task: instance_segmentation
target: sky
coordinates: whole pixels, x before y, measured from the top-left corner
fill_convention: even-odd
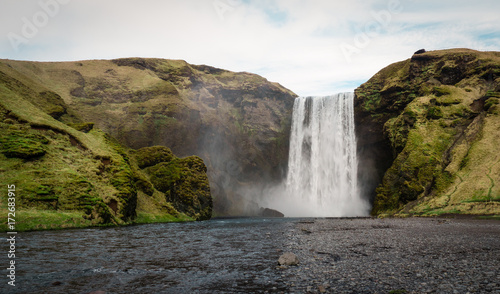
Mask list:
[[[258,74],[273,82],[277,82],[301,96],[321,96],[352,91],[385,66],[409,58],[418,49],[435,50],[453,48],[469,48],[484,51],[500,51],[500,0],[421,0],[266,0],[6,0],[0,0],[0,58],[37,61],[68,61],[130,57],[145,57],[181,59],[193,64],[204,64],[237,72],[244,71]]]

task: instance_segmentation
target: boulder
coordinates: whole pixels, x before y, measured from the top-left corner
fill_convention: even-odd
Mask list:
[[[280,256],[278,260],[278,263],[283,266],[295,266],[299,264],[299,260],[297,256],[294,254],[290,252],[287,252]]]
[[[424,49],[420,49],[414,53],[415,55],[418,54],[422,54],[426,52],[426,50]]]
[[[268,208],[261,208],[260,215],[258,216],[265,217],[269,217],[273,218],[276,217],[280,218],[284,217],[284,214],[276,210]]]

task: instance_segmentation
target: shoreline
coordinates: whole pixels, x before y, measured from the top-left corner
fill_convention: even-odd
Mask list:
[[[478,215],[456,214],[444,214],[446,215],[432,216],[407,216],[403,217],[393,216],[386,216],[382,217],[378,216],[343,217],[283,217],[281,218],[277,217],[276,219],[302,220],[346,220],[369,219],[377,220],[378,219],[458,219],[481,220],[487,220],[500,221],[500,215]],[[56,230],[77,229],[98,228],[121,227],[152,224],[169,223],[185,223],[194,222],[194,220],[180,218],[176,219],[170,219],[162,221],[156,221],[152,222],[148,221],[132,222],[118,225],[114,224],[110,224],[98,225],[99,224],[82,225],[76,224],[72,226],[69,224],[64,224],[67,226],[45,228],[47,227],[33,228],[36,224],[30,224],[28,229],[16,229],[17,232],[48,231]],[[248,216],[217,216],[208,220],[222,220],[245,219],[275,219],[272,217]],[[11,231],[7,229],[6,218],[4,224],[2,220],[2,225],[0,225],[0,233],[5,233]]]

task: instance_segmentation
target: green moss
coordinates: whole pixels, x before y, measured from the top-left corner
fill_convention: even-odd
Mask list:
[[[489,90],[488,92],[487,90],[486,97],[490,98],[491,97],[500,98],[500,92],[494,92],[496,91]]]
[[[448,95],[452,94],[451,93],[450,89],[442,87],[434,87],[433,89],[433,93],[438,97]]]
[[[472,111],[466,106],[462,104],[452,107],[450,114],[451,117],[465,118],[466,119],[470,118],[472,115]]]
[[[452,178],[447,172],[443,171],[442,153],[452,144],[453,132],[438,127],[439,122],[435,121],[431,121],[410,129],[403,150],[399,153],[393,164],[385,174],[382,184],[376,190],[376,198],[373,209],[373,213],[376,214],[382,211],[394,210],[410,202],[417,200],[421,196],[432,189],[436,191],[443,191],[450,185]],[[389,132],[394,132],[394,130],[389,128]]]
[[[409,71],[404,70],[405,63],[396,63],[382,70],[356,90],[357,103],[356,110],[358,115],[364,118],[364,124],[383,124],[385,137],[391,145],[395,159],[391,167],[386,171],[382,181],[376,189],[376,195],[372,213],[377,214],[409,213],[413,211],[427,215],[436,215],[450,213],[497,213],[495,198],[498,193],[498,173],[496,153],[489,150],[499,143],[492,136],[498,132],[498,123],[496,115],[500,114],[498,88],[498,79],[496,73],[500,59],[493,53],[458,49],[429,52],[405,62],[411,65]],[[382,96],[377,108],[365,107],[371,104],[371,99],[378,92]],[[487,143],[477,144],[473,143],[479,138]],[[406,100],[411,94],[418,94],[411,100]],[[492,89],[483,95],[485,87]],[[485,130],[486,120],[490,126]],[[477,205],[464,205],[468,203],[477,203]],[[484,100],[484,108],[480,106]]]
[[[168,81],[161,81],[145,89],[143,89],[133,92],[131,102],[143,102],[154,98],[160,96],[164,96],[173,95],[175,96],[179,94],[176,88],[173,84]]]
[[[48,186],[40,185],[39,185],[34,192],[39,195],[47,195],[51,194],[52,190],[52,188]]]
[[[146,171],[150,174],[150,178],[155,188],[164,193],[167,201],[173,204],[178,211],[183,212],[197,220],[201,220],[210,219],[212,212],[212,201],[208,179],[206,172],[206,167],[202,159],[196,156],[192,156],[181,159],[176,158],[169,162],[163,162],[151,167]]]
[[[141,224],[159,223],[172,222],[180,222],[191,221],[194,219],[186,215],[182,214],[176,216],[171,214],[158,214],[142,212],[138,213],[137,217],[134,221],[134,223]]]
[[[15,230],[19,232],[38,230],[48,230],[72,228],[78,228],[94,226],[100,225],[94,221],[84,218],[83,212],[77,211],[57,211],[49,210],[27,209],[16,209],[16,225]],[[7,231],[7,221],[5,217],[7,214],[7,210],[0,209],[2,216],[0,219],[0,231]]]
[[[68,123],[69,126],[77,130],[82,132],[87,133],[93,129],[94,125],[94,123],[88,122],[84,123]]]
[[[432,209],[430,210],[425,212],[420,215],[423,216],[439,216],[451,214],[462,214],[464,213],[460,210],[454,209]]]
[[[484,109],[487,110],[489,110],[491,107],[499,104],[499,99],[495,97],[496,98],[490,98],[485,101]]]
[[[4,127],[5,128],[0,128],[3,131],[0,135],[0,152],[6,156],[11,158],[15,158],[30,159],[40,157],[46,154],[46,149],[44,145],[49,143],[49,140],[45,137],[41,135],[35,133],[9,129]]]
[[[367,95],[365,100],[364,101],[364,109],[367,111],[372,111],[378,108],[378,104],[379,105],[381,100],[381,96],[380,93],[376,92],[370,95]]]
[[[181,179],[182,175],[182,171],[177,161],[163,162],[156,165],[148,170],[151,176],[151,181],[156,189],[164,193],[169,192],[175,182]]]
[[[116,188],[118,192],[116,196],[119,200],[120,206],[122,207],[121,214],[120,218],[124,221],[129,221],[136,217],[136,212],[135,210],[137,202],[137,191],[133,181],[134,177],[129,165],[128,165],[123,162],[114,162],[111,170],[112,176],[109,182]]]
[[[65,122],[57,121],[61,115],[66,115],[65,104],[55,105],[63,100],[60,96],[45,89],[44,86],[25,78],[22,83],[14,79],[1,79],[7,75],[0,71],[0,169],[0,181],[1,185],[16,184],[18,195],[16,202],[23,216],[15,219],[19,222],[19,231],[30,230],[124,224],[134,222],[137,211],[148,216],[150,220],[166,221],[193,220],[193,218],[179,213],[171,203],[166,202],[165,195],[155,189],[148,177],[135,163],[136,159],[130,156],[130,151],[115,140],[98,129],[93,127],[93,123],[83,123],[77,118]],[[103,94],[102,98],[94,98],[120,101],[120,97],[104,93],[110,90],[110,81],[97,82],[86,94],[91,96]],[[139,158],[146,165],[174,158],[173,154],[169,151],[159,150]],[[168,89],[173,92],[172,84],[163,82],[147,93],[140,93],[146,95],[159,95]],[[170,103],[163,103],[161,99],[143,102],[151,109],[156,107],[155,111],[160,112]],[[192,210],[197,219],[207,219],[207,214],[200,209]],[[138,211],[138,189],[145,204]],[[4,212],[5,197],[0,195],[0,212]],[[15,76],[14,70],[0,62],[1,71],[7,68]],[[196,165],[188,165],[188,169],[196,170]],[[169,117],[160,113],[158,119]],[[120,109],[112,105],[112,111]],[[163,196],[163,202],[157,198]]]
[[[488,109],[488,113],[492,115],[500,115],[500,106],[498,105],[494,105],[492,106]]]
[[[138,190],[142,191],[147,195],[152,196],[154,192],[154,187],[150,181],[141,173],[138,173],[134,174],[134,182],[137,189]]]
[[[443,117],[443,113],[440,107],[436,106],[429,106],[426,116],[429,119],[439,119]]]
[[[135,151],[134,155],[138,165],[140,168],[144,168],[152,166],[162,162],[169,162],[175,157],[171,151],[168,147],[160,146],[154,146],[152,147],[147,147],[141,148]]]
[[[56,119],[58,119],[67,112],[67,107],[64,101],[61,96],[56,93],[49,91],[44,91],[39,93],[40,99],[35,100],[38,105],[48,114]]]

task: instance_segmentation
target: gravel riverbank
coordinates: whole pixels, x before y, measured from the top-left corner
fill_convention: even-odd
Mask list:
[[[368,219],[310,219],[298,220],[293,228],[287,233],[284,251],[292,252],[298,256],[301,264],[279,269],[290,293],[500,293],[500,222],[491,220],[410,218],[406,219]]]

